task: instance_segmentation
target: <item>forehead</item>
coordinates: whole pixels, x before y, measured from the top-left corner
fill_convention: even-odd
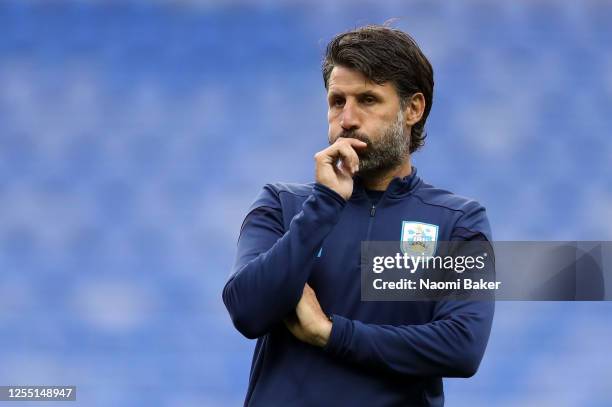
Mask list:
[[[335,66],[330,75],[328,82],[328,93],[355,94],[366,92],[371,92],[383,95],[396,95],[395,89],[392,83],[386,82],[381,85],[370,80],[363,74],[357,70],[341,66]]]

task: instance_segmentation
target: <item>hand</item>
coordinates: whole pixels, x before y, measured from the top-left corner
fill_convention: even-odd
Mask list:
[[[316,165],[315,176],[316,182],[324,185],[335,191],[347,201],[351,196],[353,189],[353,182],[352,177],[359,169],[359,159],[355,149],[360,150],[367,147],[366,142],[351,138],[339,138],[330,146],[314,155]],[[341,163],[340,169],[337,164],[340,159]]]
[[[294,313],[284,319],[285,324],[291,333],[298,339],[309,344],[321,347],[325,346],[329,339],[331,333],[332,323],[325,314],[321,308],[314,291],[308,284],[306,284],[301,298]]]

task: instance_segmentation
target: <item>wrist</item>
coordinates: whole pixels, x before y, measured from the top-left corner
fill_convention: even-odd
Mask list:
[[[321,347],[325,347],[329,340],[331,333],[333,323],[331,317],[327,317],[322,323],[315,336],[314,341],[314,345]]]
[[[340,192],[333,188],[317,180],[315,184],[315,190],[317,190],[321,193],[332,198],[337,201],[338,201],[343,207],[350,198],[350,194],[347,198]]]

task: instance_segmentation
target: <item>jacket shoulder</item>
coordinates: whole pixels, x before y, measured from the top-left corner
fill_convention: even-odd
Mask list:
[[[259,207],[267,207],[279,209],[282,207],[282,200],[286,194],[290,197],[307,197],[311,195],[314,183],[301,184],[299,183],[276,182],[266,184],[262,187],[250,208],[249,211]]]
[[[306,197],[312,194],[312,190],[314,186],[314,183],[298,183],[278,182],[273,183],[265,184],[264,188],[267,188],[271,191],[277,195],[284,193],[292,194],[293,195]]]
[[[423,183],[421,187],[416,191],[414,195],[421,200],[424,204],[441,207],[453,211],[465,213],[470,212],[484,208],[479,202],[471,198],[459,195],[447,190],[435,187],[429,184]]]
[[[425,205],[433,205],[439,207],[445,208],[456,213],[456,221],[453,228],[451,239],[469,240],[478,239],[478,236],[484,236],[487,240],[492,241],[492,237],[491,228],[486,213],[486,209],[477,201],[470,198],[455,194],[447,190],[437,188],[428,184],[424,184],[415,194]]]

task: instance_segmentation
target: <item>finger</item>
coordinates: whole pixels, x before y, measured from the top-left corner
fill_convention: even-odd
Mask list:
[[[361,140],[353,138],[348,138],[345,137],[337,139],[340,141],[343,142],[350,144],[353,148],[361,149],[367,147],[367,143]]]
[[[329,147],[339,146],[337,147],[344,146],[348,146],[352,149],[357,151],[365,149],[368,145],[366,142],[357,139],[351,138],[339,138]]]
[[[367,147],[367,143],[359,139],[350,137],[338,137],[332,144],[332,145],[336,144],[347,143],[357,148]]]
[[[341,170],[345,170],[349,173],[354,173],[358,168],[358,164],[359,160],[357,155],[351,144],[350,139],[345,139],[337,141],[325,150],[322,151],[326,156],[330,157],[331,163],[337,165],[341,162],[341,166],[337,166]]]
[[[358,171],[359,167],[359,158],[353,147],[347,143],[338,145],[337,154],[341,157],[344,167],[352,174]]]
[[[349,138],[339,138],[331,145],[315,154],[315,160],[324,162],[331,163],[337,159],[338,151],[341,146],[347,145],[355,149],[360,150],[367,147],[367,143],[360,140]]]
[[[310,286],[306,285],[304,289],[302,298],[306,298],[307,299],[312,298],[316,298],[315,292],[314,291]]]

